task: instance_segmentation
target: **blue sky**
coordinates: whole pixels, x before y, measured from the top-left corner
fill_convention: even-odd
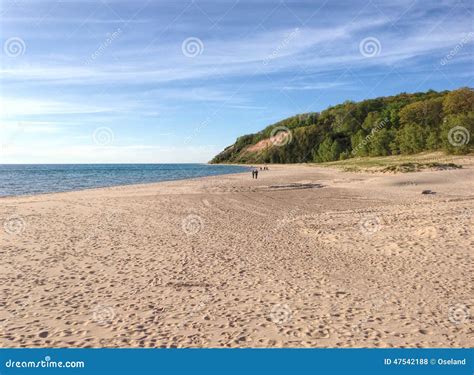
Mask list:
[[[205,162],[241,135],[258,131],[267,125],[295,114],[320,110],[347,100],[358,100],[406,92],[449,89],[473,85],[474,8],[472,1],[317,1],[225,0],[221,1],[95,0],[1,0],[1,95],[0,163],[149,162]]]

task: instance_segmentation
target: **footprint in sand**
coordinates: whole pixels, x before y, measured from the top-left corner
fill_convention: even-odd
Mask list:
[[[299,228],[299,233],[303,236],[313,238],[323,243],[333,243],[338,241],[338,237],[336,235],[329,233],[322,231],[324,230],[318,229],[313,229],[306,227],[301,227],[303,228]]]
[[[415,233],[417,237],[433,239],[437,238],[438,234],[438,233],[437,229],[433,226],[426,226],[416,230],[416,232]]]

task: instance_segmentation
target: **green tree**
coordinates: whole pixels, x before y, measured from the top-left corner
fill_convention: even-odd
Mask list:
[[[359,130],[356,134],[351,137],[351,141],[352,155],[355,156],[367,156],[368,154],[368,150],[366,136],[365,132],[363,130]]]
[[[330,157],[329,156],[331,151],[332,141],[330,138],[326,138],[323,142],[319,144],[318,150],[316,154],[315,161],[317,162],[321,162],[330,161]]]
[[[435,130],[430,130],[426,140],[426,148],[430,150],[436,150],[440,148],[441,147],[441,143],[439,135],[439,130],[437,129]]]
[[[410,104],[404,107],[400,112],[400,120],[401,124],[422,124],[430,127],[434,127],[439,125],[441,121],[442,117],[443,107],[443,103],[441,98],[432,99],[420,101]]]
[[[469,88],[460,88],[462,89],[455,90],[448,93],[444,99],[443,103],[444,111],[446,115],[450,115],[470,112],[474,111],[474,91]]]
[[[338,160],[340,155],[342,151],[342,147],[338,140],[334,140],[331,146],[331,147],[330,155],[331,161]]]
[[[333,141],[331,138],[326,138],[319,146],[316,154],[315,161],[320,162],[325,162],[338,160],[342,150],[340,143],[336,140]]]
[[[464,154],[469,152],[474,143],[473,139],[474,123],[474,112],[470,112],[466,114],[460,114],[447,116],[443,124],[441,136],[444,148],[448,153],[457,154]]]
[[[392,132],[389,129],[383,128],[378,130],[373,133],[373,137],[370,140],[368,144],[369,148],[369,156],[386,156],[391,154],[390,144],[393,140],[394,136]]]
[[[380,114],[376,112],[372,112],[368,113],[362,125],[362,128],[365,130],[369,131],[376,127],[380,122]]]
[[[432,90],[410,94],[404,93],[393,96],[365,100],[357,103],[349,101],[328,108],[319,113],[314,112],[293,116],[268,126],[259,132],[238,138],[235,144],[226,148],[211,161],[213,162],[243,162],[254,163],[263,161],[277,163],[316,161],[327,161],[356,156],[402,154],[409,154],[429,150],[445,150],[451,153],[461,153],[468,152],[472,143],[472,121],[474,110],[474,91],[468,87],[457,90],[437,92]],[[290,129],[292,134],[292,141],[284,146],[276,146],[267,140],[278,126]],[[462,143],[464,134],[470,140],[466,144]],[[257,144],[262,141],[267,141],[267,146]]]
[[[406,154],[411,154],[420,152],[425,149],[426,141],[426,137],[424,128],[420,125],[416,124],[407,124],[400,129],[397,134],[397,140],[399,149],[401,153]]]

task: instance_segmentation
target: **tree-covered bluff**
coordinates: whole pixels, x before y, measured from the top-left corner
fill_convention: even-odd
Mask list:
[[[400,154],[411,154],[427,151],[441,150],[454,154],[462,154],[470,152],[473,144],[472,134],[474,129],[474,91],[470,88],[462,88],[457,90],[437,92],[432,90],[424,93],[402,93],[395,96],[383,97],[356,102],[348,101],[322,111],[297,115],[268,126],[260,132],[239,137],[234,144],[228,147],[212,159],[211,163],[290,163],[335,161],[360,156],[382,156]]]

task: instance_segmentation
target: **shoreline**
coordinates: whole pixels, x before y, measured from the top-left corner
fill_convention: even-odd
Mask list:
[[[232,173],[184,178],[157,181],[141,183],[134,183],[113,185],[61,191],[42,192],[31,194],[9,195],[4,195],[0,196],[0,201],[4,199],[19,197],[32,197],[44,195],[82,192],[84,191],[130,187],[139,187],[177,181],[182,181],[234,174],[243,174],[249,172],[251,168],[256,167],[257,168],[266,166],[272,169],[307,167],[313,168],[316,170],[326,170],[339,171],[345,173],[370,174],[374,176],[408,174],[414,173],[429,172],[436,171],[436,169],[422,169],[413,171],[405,172],[396,171],[392,173],[366,167],[365,164],[373,160],[385,160],[384,166],[392,165],[393,161],[398,159],[405,160],[410,160],[414,163],[422,162],[428,160],[432,161],[435,160],[443,162],[458,162],[461,168],[468,169],[474,167],[474,154],[464,155],[448,155],[438,152],[430,152],[413,155],[405,155],[382,157],[353,158],[338,162],[316,163],[290,163],[282,164],[278,163],[274,164],[269,163],[253,164],[229,163],[179,163],[176,165],[193,165],[234,166],[249,169],[246,171]],[[96,163],[94,164],[78,164],[81,165],[153,165],[166,164],[173,165],[174,163]],[[25,165],[77,165],[75,164],[14,164],[18,166]],[[354,163],[361,163],[365,166],[359,169],[350,167]],[[2,164],[5,165],[14,165],[12,164]]]
[[[86,188],[70,190],[61,191],[41,192],[30,194],[8,195],[0,195],[0,201],[3,199],[21,197],[31,197],[54,194],[74,193],[81,192],[97,190],[118,188],[125,187],[137,187],[156,184],[178,181],[182,181],[212,177],[228,175],[233,174],[240,174],[249,172],[247,171],[241,171],[243,172],[228,173],[218,174],[203,176],[184,178],[172,179],[167,179],[158,181],[141,183],[135,183],[114,185],[102,186]],[[51,164],[37,164],[40,165],[53,165]],[[110,165],[108,164],[100,164],[103,165]],[[24,164],[17,164],[20,165],[26,165]],[[126,164],[120,164],[123,165],[128,165]]]
[[[414,347],[469,347],[469,320],[473,302],[469,287],[473,266],[471,254],[474,204],[474,169],[466,169],[380,176],[299,165],[280,165],[261,172],[257,181],[243,173],[61,193],[9,197],[0,201],[3,294],[0,318],[4,333],[0,339],[0,347]],[[422,195],[424,189],[431,189],[436,194]]]

